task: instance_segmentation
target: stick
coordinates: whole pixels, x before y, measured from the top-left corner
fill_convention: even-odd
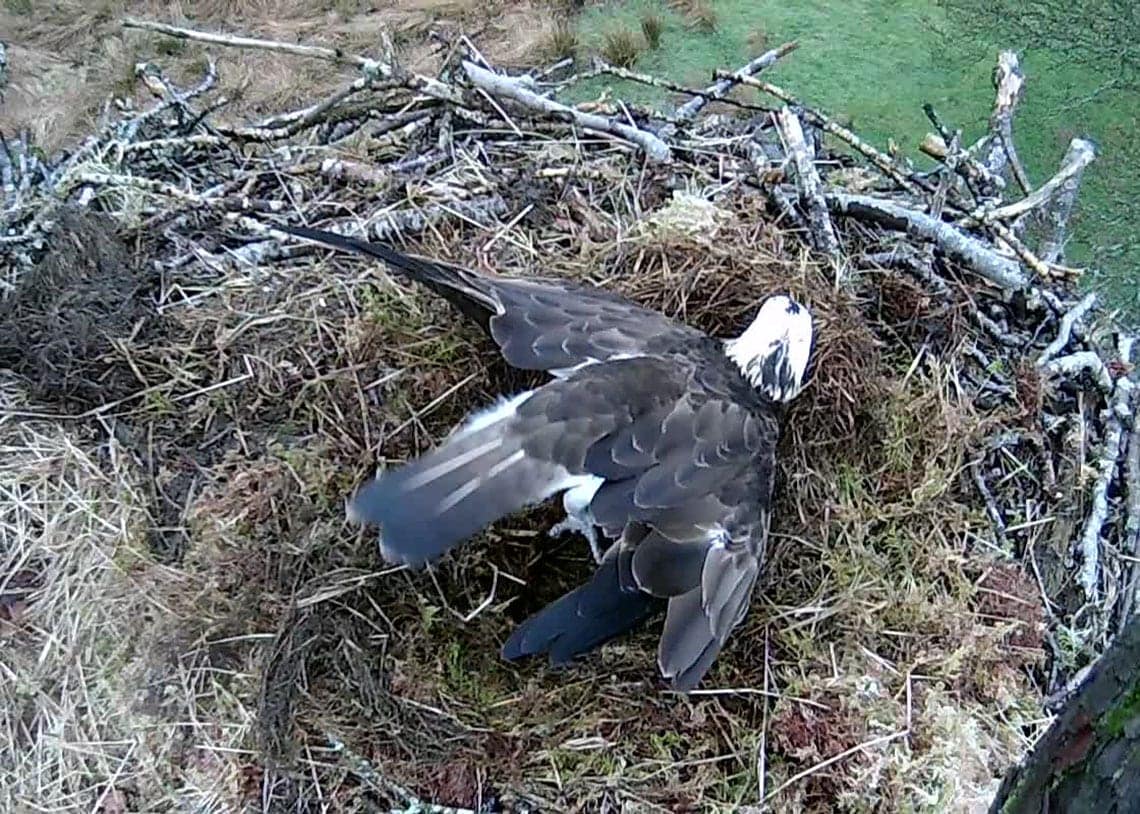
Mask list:
[[[984,278],[1004,289],[1015,290],[1025,289],[1029,281],[1016,262],[998,254],[977,239],[963,232],[952,224],[946,223],[891,201],[869,196],[828,191],[825,196],[828,205],[833,212],[879,223],[889,228],[937,243],[948,255],[964,263]]]
[[[1047,182],[1035,191],[1019,201],[984,213],[974,218],[978,222],[987,224],[1000,220],[1007,220],[1018,217],[1046,203],[1061,189],[1069,190],[1068,182],[1076,180],[1072,187],[1072,195],[1068,201],[1060,227],[1062,235],[1068,216],[1084,168],[1096,158],[1095,146],[1085,139],[1075,138],[1071,142],[1063,160],[1061,170]],[[1052,259],[1042,257],[1044,262],[1054,262],[1060,254],[1059,250]]]
[[[733,100],[714,93],[716,86],[703,90],[688,87],[650,75],[636,72],[606,63],[599,60],[597,69],[588,75],[607,74],[626,80],[696,97],[693,101],[707,102],[718,101],[742,109],[770,113],[771,109],[759,105]],[[693,116],[680,116],[675,113],[668,117],[675,125],[690,120]]]
[[[1065,348],[1071,338],[1074,326],[1078,320],[1082,319],[1094,305],[1097,298],[1095,292],[1088,294],[1062,317],[1058,335],[1044,350],[1035,362],[1038,367],[1042,367],[1051,359]]]
[[[1122,607],[1119,622],[1121,627],[1126,624],[1136,607],[1140,585],[1140,565],[1136,561],[1140,556],[1140,409],[1134,409],[1124,476],[1124,483],[1127,495],[1125,512],[1126,516],[1122,552],[1125,556],[1132,557],[1133,561],[1130,566],[1131,576],[1126,582],[1126,586],[1123,592]]]
[[[678,107],[674,112],[674,118],[683,121],[691,120],[711,101],[722,100],[732,88],[766,68],[771,67],[780,59],[798,48],[800,44],[796,41],[790,41],[768,51],[732,73],[718,80],[703,91],[697,93],[696,97]]]
[[[975,462],[971,466],[972,477],[985,503],[987,512],[995,531],[995,535],[1000,546],[1003,551],[1009,551],[1008,540],[1006,534],[1006,525],[992,493],[988,487],[981,470],[980,462]]]
[[[1001,177],[992,175],[985,166],[971,157],[963,150],[958,152],[959,160],[954,170],[967,181],[1001,190],[1005,188],[1005,182]],[[944,138],[936,134],[928,133],[919,145],[919,150],[925,154],[944,163],[949,167],[949,149]]]
[[[773,96],[798,109],[802,118],[812,125],[832,134],[854,148],[905,190],[915,192],[919,189],[924,189],[929,192],[933,191],[933,187],[907,175],[898,169],[889,155],[883,153],[864,141],[853,132],[841,126],[823,114],[805,105],[791,94],[779,87],[767,82],[750,77],[738,77],[737,82],[757,88]],[[718,71],[715,76],[726,78],[734,78],[735,74]]]
[[[530,109],[577,125],[586,129],[615,135],[638,146],[654,161],[668,163],[673,159],[670,148],[658,137],[644,130],[600,116],[579,111],[557,102],[540,96],[525,88],[517,81],[509,77],[493,73],[465,59],[462,64],[468,76],[475,86],[492,95],[510,99]]]
[[[796,185],[801,205],[807,213],[811,237],[816,249],[827,255],[838,271],[841,260],[839,243],[822,192],[822,182],[806,145],[800,119],[786,106],[774,116],[786,149],[796,168]]]
[[[1093,489],[1090,511],[1077,547],[1081,557],[1081,566],[1078,572],[1078,580],[1088,601],[1096,601],[1099,571],[1100,535],[1108,516],[1108,492],[1115,474],[1121,450],[1123,431],[1123,420],[1131,418],[1131,404],[1134,386],[1127,376],[1121,376],[1117,381],[1109,406],[1102,452],[1096,463],[1098,474]],[[1122,343],[1122,361],[1126,364],[1130,363],[1131,341]]]
[[[1012,118],[1014,110],[1023,93],[1025,80],[1016,52],[1007,50],[1000,53],[994,75],[996,96],[994,109],[990,119],[990,132],[986,153],[981,162],[992,175],[1002,176],[1007,165],[1012,169],[1015,178],[1025,194],[1031,193],[1031,187],[1016,152],[1012,136]]]
[[[1061,171],[1041,189],[1056,184],[1055,189],[1060,188],[1053,206],[1043,213],[1047,228],[1046,235],[1042,242],[1040,252],[1042,258],[1045,262],[1052,263],[1061,261],[1064,255],[1064,247],[1067,225],[1076,200],[1084,169],[1096,157],[1095,146],[1085,139],[1073,138],[1070,143],[1063,159]]]
[[[1099,388],[1106,393],[1111,393],[1113,389],[1113,380],[1102,359],[1093,351],[1088,350],[1076,352],[1066,356],[1055,359],[1047,363],[1044,368],[1048,374],[1074,376],[1087,371],[1093,376]]]
[[[180,39],[197,41],[227,47],[262,50],[324,60],[335,64],[354,66],[368,75],[375,75],[387,79],[400,79],[416,89],[435,97],[457,103],[461,102],[459,94],[450,87],[436,79],[416,74],[404,75],[388,64],[358,55],[348,54],[339,49],[290,43],[267,39],[217,34],[128,17],[121,22],[123,28],[149,31]]]

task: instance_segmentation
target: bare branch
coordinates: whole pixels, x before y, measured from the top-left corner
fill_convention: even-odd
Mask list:
[[[722,100],[737,85],[746,79],[773,65],[781,58],[795,50],[799,45],[797,41],[790,41],[768,51],[727,76],[720,78],[696,97],[678,107],[674,113],[675,118],[683,121],[693,119],[711,101]]]
[[[1038,358],[1036,362],[1038,367],[1043,366],[1064,349],[1071,339],[1074,325],[1088,313],[1097,301],[1096,293],[1089,293],[1062,317],[1058,335],[1045,349]]]
[[[813,158],[805,141],[802,126],[799,119],[786,105],[775,117],[787,151],[796,169],[796,185],[801,205],[807,213],[811,236],[816,249],[827,255],[838,270],[841,260],[839,242],[830,218],[822,190],[822,182],[813,162]]]
[[[640,147],[652,159],[659,162],[669,162],[672,158],[671,150],[663,141],[653,134],[635,127],[593,114],[585,113],[552,100],[540,96],[524,87],[517,80],[487,70],[465,59],[462,64],[468,76],[477,87],[492,95],[513,100],[531,110],[573,123],[586,129],[615,135]]]
[[[1024,91],[1025,79],[1016,52],[1005,50],[1000,53],[994,75],[996,94],[995,106],[990,119],[990,134],[985,142],[985,153],[980,161],[992,175],[1002,176],[1007,166],[1011,168],[1014,176],[1026,195],[1030,193],[1031,187],[1016,152],[1012,135],[1012,119],[1014,111]]]
[[[965,233],[952,224],[946,223],[891,201],[870,196],[835,192],[828,192],[825,199],[833,212],[875,222],[922,239],[935,242],[950,256],[961,261],[987,280],[1005,289],[1024,289],[1028,284],[1028,279],[1016,262],[991,250],[981,241]]]
[[[1040,253],[1044,261],[1051,263],[1058,262],[1064,257],[1064,246],[1067,227],[1078,193],[1084,168],[1096,158],[1095,147],[1090,141],[1075,137],[1070,143],[1062,162],[1062,170],[1042,188],[1051,187],[1049,196],[1058,195],[1052,206],[1043,213],[1048,231],[1042,242]]]

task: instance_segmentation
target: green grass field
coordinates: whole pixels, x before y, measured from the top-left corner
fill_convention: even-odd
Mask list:
[[[624,25],[640,35],[640,16],[647,11],[658,13],[666,24],[658,49],[641,53],[635,68],[691,85],[706,85],[714,69],[735,67],[747,57],[794,38],[802,47],[764,76],[798,95],[805,103],[850,117],[857,132],[883,147],[890,136],[919,164],[924,164],[916,146],[930,128],[921,107],[929,101],[947,121],[962,128],[968,140],[983,135],[992,103],[991,73],[999,48],[1015,48],[1021,55],[1028,86],[1014,122],[1016,143],[1031,180],[1037,186],[1054,173],[1072,135],[1087,135],[1100,146],[1100,157],[1085,175],[1068,260],[1093,270],[1086,279],[1135,322],[1140,313],[1140,288],[1137,284],[1140,242],[1132,225],[1138,206],[1132,192],[1140,178],[1140,140],[1136,139],[1139,93],[1115,90],[1096,93],[1110,77],[1059,62],[1048,53],[1027,49],[1019,31],[1013,27],[997,42],[964,42],[954,34],[953,22],[930,0],[814,0],[793,4],[763,0],[712,0],[717,25],[711,33],[694,29],[684,16],[653,0],[631,0],[587,8],[577,20],[580,47],[599,52],[607,32]],[[579,97],[594,96],[608,84],[630,101],[653,103],[666,101],[661,91],[607,79],[585,84],[577,90]]]

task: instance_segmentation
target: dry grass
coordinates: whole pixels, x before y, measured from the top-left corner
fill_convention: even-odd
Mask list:
[[[716,10],[708,0],[671,0],[670,5],[672,9],[686,18],[692,28],[703,33],[712,33],[716,31],[718,22]]]
[[[547,37],[542,50],[545,57],[553,61],[576,56],[579,44],[576,30],[571,22],[565,19],[558,19]]]
[[[618,67],[629,68],[634,66],[642,50],[642,45],[635,32],[624,26],[619,26],[604,33],[602,45],[600,51],[603,58],[609,63]]]
[[[659,14],[652,12],[646,12],[640,18],[640,27],[649,49],[654,50],[659,48],[662,35],[664,31],[665,23],[664,18]]]
[[[482,27],[481,48],[491,57],[509,64],[526,60],[553,25],[541,1],[496,0],[488,4],[466,0],[415,0],[386,5],[344,0],[316,8],[305,0],[213,0],[173,6],[148,0],[58,0],[48,3],[12,0],[0,7],[0,31],[5,31],[11,75],[4,105],[6,130],[30,129],[38,143],[51,152],[90,132],[109,95],[117,95],[143,106],[150,97],[134,80],[134,66],[141,61],[159,61],[172,76],[182,80],[198,75],[208,53],[218,60],[224,94],[231,99],[226,112],[235,117],[263,115],[277,109],[298,106],[304,98],[323,95],[343,83],[345,76],[317,63],[255,51],[221,50],[121,29],[118,22],[127,15],[198,27],[337,46],[347,51],[379,56],[383,53],[378,31],[388,32],[407,68],[431,71],[438,66],[438,57],[427,39],[428,31]]]
[[[438,148],[439,116],[395,134],[362,130],[328,146],[315,128],[282,145],[226,144],[189,150],[175,163],[126,152],[115,168],[129,178],[160,178],[200,192],[222,186],[291,218],[348,223],[501,198],[502,210],[447,217],[393,239],[408,250],[513,274],[554,274],[597,282],[721,336],[739,331],[766,292],[787,288],[812,306],[819,334],[811,385],[791,410],[781,448],[780,491],[763,590],[699,693],[684,698],[662,690],[653,666],[657,630],[652,625],[563,670],[500,661],[497,649],[514,624],[590,572],[582,540],[548,538],[549,507],[503,520],[425,574],[383,567],[371,537],[344,523],[343,498],[375,469],[433,446],[471,407],[535,379],[505,367],[486,339],[432,296],[355,258],[294,249],[240,261],[259,238],[224,212],[121,184],[98,187],[94,204],[115,211],[114,232],[100,218],[62,217],[47,259],[25,277],[68,284],[19,287],[4,307],[30,328],[0,336],[5,365],[18,369],[0,390],[0,644],[0,784],[7,810],[389,810],[403,802],[396,783],[431,801],[465,806],[525,800],[543,810],[736,811],[763,798],[775,811],[982,811],[1002,772],[1037,732],[1044,610],[1038,587],[1005,551],[995,557],[989,524],[966,471],[981,440],[1040,406],[1035,383],[1022,376],[1017,408],[977,401],[970,350],[981,338],[968,315],[990,296],[964,277],[940,300],[903,274],[867,268],[839,291],[797,234],[776,227],[748,187],[707,183],[720,168],[715,153],[663,170],[604,141],[538,124],[519,138],[469,129],[425,172],[396,173],[394,163]],[[995,452],[984,463],[1006,489],[1032,491],[1038,460]],[[385,168],[387,184],[321,172],[326,157]],[[1031,517],[1021,540],[1038,552],[1058,550],[1050,523]],[[404,92],[368,98],[381,120],[412,103]],[[101,267],[119,269],[119,286],[86,285]],[[92,341],[77,343],[87,316],[104,325]],[[844,226],[852,252],[876,236]],[[1064,484],[1080,474],[1076,464],[1057,473]],[[676,195],[678,173],[687,173],[688,193]],[[76,241],[92,262],[76,263]]]

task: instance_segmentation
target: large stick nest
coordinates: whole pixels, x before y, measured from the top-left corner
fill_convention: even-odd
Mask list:
[[[841,134],[823,115],[801,106],[774,117],[752,102],[736,115],[656,117],[618,105],[593,111],[636,132],[601,134],[564,114],[539,114],[525,95],[558,89],[552,78],[478,90],[479,73],[450,58],[439,77],[416,77],[365,59],[359,80],[332,100],[239,127],[212,110],[213,65],[198,88],[178,89],[153,65],[139,71],[159,100],[144,110],[120,106],[80,148],[48,161],[24,143],[8,144],[0,363],[4,368],[0,521],[0,767],[8,808],[371,810],[421,801],[488,810],[732,810],[764,800],[778,810],[979,810],[1045,722],[1041,707],[1101,651],[1132,604],[1134,554],[1124,480],[1131,428],[1128,350],[1101,309],[1078,303],[1062,268],[1033,254],[1001,217],[1002,175],[944,133],[944,163],[925,175]],[[697,695],[664,692],[654,669],[655,627],[612,644],[567,671],[499,661],[497,649],[514,624],[590,572],[584,541],[548,538],[549,508],[506,519],[424,574],[384,568],[372,537],[345,523],[342,499],[379,464],[400,461],[435,444],[468,410],[533,380],[506,367],[488,341],[434,297],[361,260],[278,239],[272,222],[308,223],[388,240],[406,250],[506,273],[587,278],[723,337],[739,330],[768,292],[788,289],[812,306],[818,333],[811,383],[787,419],[773,536],[762,591]]]

